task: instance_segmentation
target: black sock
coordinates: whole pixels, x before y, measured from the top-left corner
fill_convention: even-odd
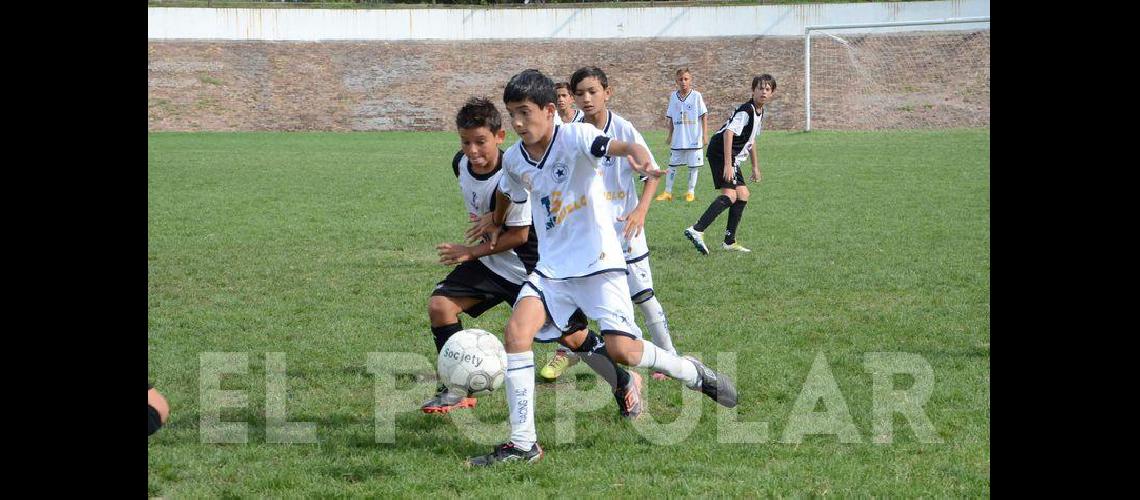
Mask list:
[[[724,241],[728,246],[734,244],[736,239],[735,237],[737,229],[747,202],[743,200],[738,200],[730,207]]]
[[[731,206],[732,202],[727,196],[722,194],[712,201],[704,213],[693,227],[697,232],[704,232],[707,228],[723,211]]]
[[[574,349],[589,366],[609,383],[614,390],[620,387],[624,387],[629,383],[630,377],[629,372],[615,363],[609,355],[604,342],[594,331],[588,331],[587,338],[578,348]]]
[[[453,334],[463,330],[461,322],[457,322],[452,324],[438,327],[431,327],[431,331],[434,336],[437,354],[441,352],[443,346]]]

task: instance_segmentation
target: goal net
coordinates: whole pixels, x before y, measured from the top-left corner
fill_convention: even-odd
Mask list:
[[[981,21],[939,21],[869,25],[827,26],[807,27],[805,35],[805,129],[861,130],[926,128],[988,127],[990,123],[990,33],[988,17]]]

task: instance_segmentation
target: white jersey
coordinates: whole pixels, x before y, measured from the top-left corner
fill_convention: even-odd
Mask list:
[[[494,171],[486,174],[477,174],[471,170],[468,158],[460,151],[453,160],[453,169],[459,181],[459,187],[465,202],[465,207],[470,215],[477,216],[493,211],[496,201],[496,190],[503,175],[502,160],[504,156],[500,151],[500,164]],[[477,258],[479,261],[496,274],[515,284],[522,284],[537,260],[537,244],[532,236],[528,242],[514,249]],[[523,227],[530,226],[532,222],[529,203],[515,204],[508,208],[504,226],[511,227]]]
[[[574,109],[575,112],[570,121],[570,123],[583,121],[584,113],[580,110]],[[562,121],[560,114],[556,111],[554,118],[555,118],[555,125],[561,125],[567,123]]]
[[[516,204],[530,201],[534,229],[537,234],[539,258],[535,271],[543,277],[558,279],[587,276],[605,272],[627,271],[621,246],[612,228],[614,219],[611,204],[606,202],[600,173],[601,161],[608,150],[610,139],[592,125],[580,123],[555,125],[550,145],[540,158],[530,158],[520,139],[506,151],[503,162],[505,172],[498,187]]]
[[[672,150],[685,150],[700,149],[704,146],[703,141],[703,134],[700,117],[708,113],[705,102],[701,93],[695,90],[690,90],[689,94],[683,98],[679,95],[679,91],[675,91],[670,94],[666,115],[672,121],[673,127],[672,142],[670,146]]]
[[[625,157],[616,158],[607,155],[603,160],[603,184],[605,191],[605,198],[611,203],[615,218],[613,224],[624,252],[624,257],[627,262],[639,260],[649,253],[644,229],[631,240],[624,240],[624,230],[625,222],[616,219],[634,211],[638,205],[639,197],[636,180],[640,176],[633,169]],[[643,137],[629,121],[617,114],[607,110],[608,116],[602,131],[606,136],[623,142],[639,144],[650,150]],[[650,151],[650,159],[657,165]]]

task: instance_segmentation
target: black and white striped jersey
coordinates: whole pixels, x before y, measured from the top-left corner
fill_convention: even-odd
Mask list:
[[[735,163],[739,164],[748,158],[748,154],[754,146],[755,139],[761,130],[764,113],[764,108],[757,109],[752,101],[750,100],[737,108],[726,122],[711,138],[708,145],[708,156],[713,157],[723,157],[723,141],[725,129],[731,129],[734,134],[731,145]]]

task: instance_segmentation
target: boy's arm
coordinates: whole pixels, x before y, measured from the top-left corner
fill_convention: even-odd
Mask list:
[[[707,113],[701,115],[700,119],[701,121],[701,133],[703,141],[701,145],[702,147],[708,143],[707,130],[708,130],[707,125]]]
[[[735,134],[731,129],[726,127],[724,131],[723,144],[724,165],[723,166],[723,179],[728,183],[732,183],[734,158],[732,154],[732,140]]]
[[[608,143],[606,154],[612,157],[626,156],[633,170],[648,177],[655,178],[661,176],[666,172],[657,168],[647,148],[639,144],[612,139]]]
[[[749,152],[750,160],[752,165],[752,169],[751,180],[755,182],[761,181],[762,177],[758,162],[758,156],[756,151],[755,142],[752,149]]]
[[[672,136],[674,131],[674,127],[673,123],[672,118],[666,115],[667,121],[667,129],[666,144],[671,147],[672,141]]]
[[[490,248],[495,248],[500,231],[505,223],[506,214],[508,210],[513,203],[509,196],[498,190],[496,190],[497,199],[495,205],[495,210],[480,217],[472,220],[473,226],[465,233],[469,241],[479,240],[483,240],[485,236],[489,236]]]
[[[497,241],[487,241],[475,246],[467,246],[460,244],[446,243],[436,246],[440,256],[440,263],[444,264],[453,265],[477,259],[484,256],[500,253],[517,247],[525,243],[529,236],[529,225],[519,227],[507,227],[497,239]]]
[[[618,218],[621,221],[626,221],[624,228],[624,238],[628,240],[640,234],[643,228],[649,206],[653,199],[659,180],[657,177],[647,177],[643,187],[643,190],[637,205],[633,211],[626,215]]]

